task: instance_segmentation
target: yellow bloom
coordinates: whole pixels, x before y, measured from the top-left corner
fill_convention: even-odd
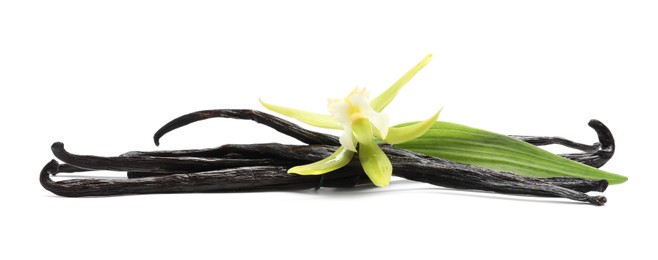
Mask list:
[[[273,105],[260,101],[265,107],[280,114],[294,118],[311,125],[319,127],[344,130],[340,138],[341,147],[329,157],[314,163],[293,167],[287,172],[305,175],[314,175],[323,174],[340,168],[346,165],[351,161],[354,154],[358,152],[361,164],[365,172],[374,184],[378,186],[388,186],[392,173],[392,167],[390,161],[377,144],[375,137],[389,144],[395,144],[405,142],[417,138],[426,132],[434,123],[438,117],[440,110],[427,120],[403,127],[388,128],[388,117],[381,112],[393,99],[404,85],[421,69],[431,61],[431,53],[384,92],[373,100],[369,101],[369,92],[361,88],[355,88],[346,98],[330,99],[328,103],[328,108],[330,115],[318,114],[280,106]]]
[[[353,125],[360,122],[373,124],[374,130],[379,132],[380,138],[384,139],[388,132],[388,117],[382,113],[376,111],[370,106],[369,99],[369,92],[361,88],[356,88],[347,97],[340,99],[330,99],[328,103],[328,109],[330,114],[339,121],[342,126],[344,131],[340,139],[341,145],[351,151],[356,152],[356,143],[354,139],[353,129]],[[365,139],[372,138],[372,134],[369,136],[361,134],[356,137],[363,137],[364,139],[359,142],[365,142]],[[368,122],[362,121],[367,120]]]

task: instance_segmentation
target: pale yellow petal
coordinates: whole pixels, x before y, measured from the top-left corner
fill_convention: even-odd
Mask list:
[[[388,133],[389,125],[389,119],[387,115],[383,113],[378,113],[373,110],[372,109],[367,117],[372,125],[375,129],[377,134],[378,134],[378,137],[383,139],[387,137]]]
[[[426,65],[431,61],[432,54],[428,54],[424,59],[411,69],[405,74],[397,81],[380,95],[373,99],[370,103],[371,106],[375,111],[380,112],[392,101],[402,87],[408,82]]]
[[[356,138],[359,143],[368,143],[373,141],[373,133],[372,126],[368,119],[364,118],[360,118],[355,120],[352,122],[352,132]]]
[[[350,104],[343,98],[337,98],[335,99],[329,99],[328,101],[327,108],[331,116],[342,125],[343,129],[351,123],[350,110]]]
[[[373,140],[371,142],[359,144],[359,159],[364,170],[367,175],[374,184],[381,187],[389,185],[392,174],[392,166],[390,161],[386,155]]]
[[[328,157],[320,161],[313,163],[294,167],[288,170],[288,173],[293,173],[303,175],[318,175],[333,171],[342,167],[348,164],[352,159],[354,152],[348,150],[343,147],[339,147],[338,150]]]
[[[433,126],[442,110],[443,109],[439,109],[439,111],[431,117],[426,120],[412,124],[407,126],[399,127],[393,127],[389,128],[388,134],[384,141],[389,144],[397,144],[402,143],[418,138],[426,132]]]
[[[323,128],[336,129],[343,129],[342,125],[333,117],[329,115],[319,114],[296,109],[270,104],[267,103],[261,100],[259,100],[262,105],[268,109],[277,113],[281,114],[285,116],[291,117],[310,125]]]
[[[339,139],[340,144],[347,149],[354,152],[357,152],[356,146],[357,142],[354,138],[351,126],[348,125],[344,131],[343,132]]]

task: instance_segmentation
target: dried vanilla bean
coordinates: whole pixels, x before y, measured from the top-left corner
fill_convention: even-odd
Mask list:
[[[266,125],[282,133],[307,144],[316,144],[339,145],[338,138],[331,135],[310,131],[288,121],[272,115],[255,110],[243,109],[217,109],[215,110],[206,110],[190,113],[179,117],[166,124],[155,133],[153,138],[156,145],[159,145],[159,141],[162,136],[171,131],[191,123],[211,118],[225,118],[249,120]]]
[[[127,179],[77,179],[60,181],[56,182],[49,178],[49,174],[56,174],[59,166],[57,162],[52,159],[43,169],[40,175],[41,186],[58,195],[70,197],[93,196],[103,196],[137,194],[176,193],[225,192],[280,190],[294,190],[314,188],[320,180],[320,176],[304,176],[287,173],[287,167],[277,166],[259,166],[239,167],[203,172],[162,175],[155,177]],[[323,182],[324,187],[353,187],[356,179],[354,174],[348,174],[330,173]]]
[[[215,158],[187,157],[176,158],[168,157],[145,156],[133,157],[122,156],[116,157],[107,157],[84,155],[77,155],[69,153],[64,149],[63,143],[57,142],[52,145],[51,149],[53,153],[58,159],[82,169],[97,170],[124,171],[144,171],[166,173],[177,173],[191,169],[198,171],[206,171],[238,167],[273,165],[288,165],[296,162],[284,161],[270,158],[258,159],[237,159]]]
[[[266,179],[259,178],[262,168],[254,174],[249,173],[253,167],[273,167],[271,166],[260,166],[242,167],[211,171],[207,171],[207,164],[196,165],[200,158],[190,157],[147,157],[156,165],[159,159],[166,163],[161,167],[143,167],[139,170],[154,173],[170,170],[168,165],[174,165],[173,170],[186,171],[190,173],[167,174],[159,176],[121,180],[71,180],[53,183],[47,176],[42,176],[42,185],[52,191],[64,196],[91,196],[152,193],[193,192],[251,191],[277,187],[281,189],[303,189],[313,187],[319,182],[318,176],[305,176],[289,174],[284,171],[266,174]],[[395,175],[409,179],[446,187],[491,191],[508,194],[523,194],[541,196],[562,197],[574,200],[588,202],[595,205],[601,205],[606,202],[603,196],[590,196],[578,191],[558,186],[543,179],[526,177],[453,162],[384,145],[383,149],[389,156],[393,165]],[[312,145],[252,144],[250,145],[226,145],[225,150],[240,154],[249,154],[257,157],[275,159],[286,159],[280,161],[291,163],[281,168],[286,169],[301,162],[312,162],[331,154],[336,146]],[[87,158],[84,168],[93,169],[123,169],[133,167],[134,160],[112,160],[120,157],[108,158],[93,156],[85,156],[73,155],[63,150],[63,145],[57,144],[53,146],[59,158],[68,163],[81,161],[77,158]],[[335,173],[326,174],[327,180],[323,181],[323,186],[332,185],[332,180],[367,180],[356,159],[351,164]],[[595,181],[571,178],[571,183],[582,181],[578,186],[589,184],[588,190],[603,191],[608,183],[604,180]],[[228,186],[225,186],[226,178],[234,178],[235,173],[243,176]],[[43,170],[52,174],[58,172],[52,162]],[[137,157],[124,159],[134,159],[139,162],[145,159]],[[77,192],[62,192],[68,188]],[[195,179],[197,173],[205,176]],[[356,185],[360,181],[353,181],[350,185]],[[178,189],[174,187],[179,184],[183,186]],[[94,165],[94,161],[102,162]],[[277,179],[273,182],[269,177]],[[218,183],[212,184],[213,179]],[[287,175],[297,176],[292,178]]]

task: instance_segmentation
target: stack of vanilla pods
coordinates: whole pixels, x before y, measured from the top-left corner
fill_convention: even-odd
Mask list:
[[[52,160],[41,170],[40,181],[44,188],[58,195],[72,197],[164,193],[210,192],[275,191],[307,189],[325,187],[347,188],[372,184],[364,172],[356,157],[346,166],[328,174],[311,176],[286,173],[290,167],[317,161],[327,157],[340,146],[337,137],[307,130],[280,118],[254,110],[221,109],[194,112],[175,119],[161,128],[154,136],[155,144],[167,132],[199,120],[218,117],[250,120],[263,124],[303,142],[308,145],[290,145],[273,143],[261,144],[230,144],[208,149],[142,152],[129,152],[116,157],[106,157],[71,154],[64,149],[64,145],[58,142],[52,145],[52,151],[64,164]],[[585,193],[592,191],[601,192],[607,188],[609,182],[602,180],[564,177],[542,178],[526,177],[503,171],[498,171],[420,154],[388,145],[380,145],[393,164],[393,174],[402,178],[450,188],[489,191],[500,193],[565,198],[602,206],[607,200],[602,196],[591,196]],[[614,140],[600,138],[611,135],[606,127],[598,121],[590,125],[599,133],[601,144],[589,146],[554,137],[514,136],[534,145],[561,144],[576,148],[587,147],[587,152],[564,155],[564,157],[595,167],[600,167],[609,160],[614,152]],[[127,171],[127,179],[90,178],[55,181],[49,177],[60,173],[86,172],[96,170]]]

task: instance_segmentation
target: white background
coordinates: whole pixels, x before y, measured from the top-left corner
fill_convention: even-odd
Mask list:
[[[405,259],[479,259],[483,258],[538,259],[655,259],[656,223],[655,117],[658,62],[658,10],[654,1],[409,1],[387,2],[341,1],[313,4],[303,1],[242,1],[238,4],[220,4],[213,1],[1,1],[0,6],[1,172],[0,259],[109,259],[266,258],[317,259],[390,258]],[[393,123],[424,119],[443,106],[441,119],[508,134],[557,135],[592,144],[597,138],[586,124],[590,118],[600,119],[612,129],[618,144],[617,154],[604,169],[630,177],[627,183],[608,188],[608,205],[596,207],[560,199],[542,199],[453,190],[396,179],[388,189],[332,190],[262,193],[153,195],[71,199],[56,196],[41,188],[36,178],[42,166],[51,159],[50,143],[62,140],[71,152],[113,156],[126,151],[212,147],[227,143],[297,142],[254,123],[219,119],[196,123],[163,137],[161,149],[152,145],[151,136],[161,125],[178,116],[196,110],[219,108],[259,108],[258,99],[319,112],[325,111],[326,98],[343,96],[358,85],[378,94],[430,52],[435,59],[407,85],[387,110]]]

